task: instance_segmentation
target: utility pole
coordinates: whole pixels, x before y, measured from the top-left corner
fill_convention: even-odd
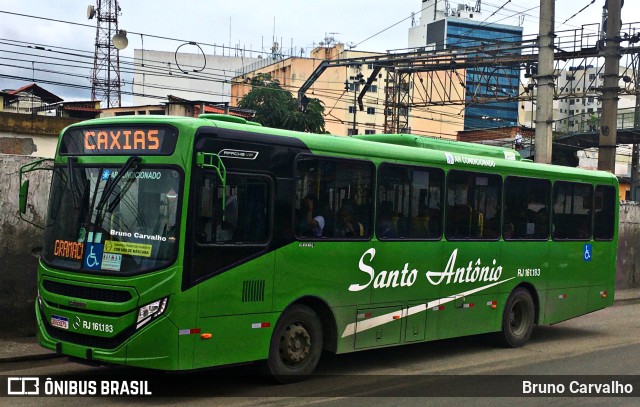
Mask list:
[[[537,88],[537,95],[535,139],[535,162],[551,164],[552,159],[552,141],[553,131],[552,127],[553,117],[554,79],[554,38],[555,0],[540,0],[539,45],[538,63]]]
[[[607,10],[606,30],[605,47],[604,51],[605,57],[605,65],[602,95],[602,113],[599,140],[598,169],[615,173],[616,138],[617,134],[617,118],[619,87],[619,68],[620,52],[621,4],[621,0],[608,0],[605,6]]]
[[[352,135],[356,135],[357,133],[357,123],[356,119],[357,109],[357,83],[355,82],[353,84],[354,88],[354,92],[353,113],[353,120]]]
[[[353,77],[351,84],[353,87],[354,93],[353,112],[353,116],[352,135],[357,135],[357,123],[356,119],[357,105],[357,94],[359,89],[359,85],[365,85],[366,81],[363,74],[360,72]],[[345,80],[345,90],[349,90],[349,82]]]
[[[632,150],[631,175],[631,201],[638,201],[638,195],[637,191],[638,187],[638,164],[639,158],[638,156],[640,152],[639,144],[635,143],[634,142]],[[640,53],[636,60],[634,75],[635,79],[634,88],[636,96],[635,100],[634,123],[634,129],[640,128]]]

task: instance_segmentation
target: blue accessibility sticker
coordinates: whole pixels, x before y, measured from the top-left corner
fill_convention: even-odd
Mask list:
[[[590,262],[592,258],[592,244],[586,244],[585,243],[584,248],[583,258],[585,262]]]
[[[104,247],[103,244],[93,243],[87,242],[85,249],[85,255],[83,261],[83,265],[85,269],[94,270],[100,270]]]

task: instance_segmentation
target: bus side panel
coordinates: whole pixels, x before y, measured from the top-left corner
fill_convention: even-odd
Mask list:
[[[590,286],[607,286],[615,284],[615,274],[611,270],[615,270],[616,260],[616,256],[615,249],[618,247],[613,242],[609,241],[592,241],[591,269],[587,279]]]
[[[360,304],[369,304],[371,295],[372,283],[370,274],[359,266],[362,259],[371,247],[371,242],[360,242],[356,241],[335,243],[326,241],[317,241],[313,242],[295,242],[277,251],[275,263],[276,272],[274,280],[273,308],[277,311],[282,311],[296,299],[306,296],[316,297],[322,300],[332,308],[336,307]]]
[[[587,311],[589,312],[613,305],[615,286],[615,273],[611,271],[616,269],[616,254],[617,242],[615,241],[597,241],[593,242],[593,251],[591,271],[589,280],[591,286]]]
[[[269,345],[274,327],[280,313],[263,313],[261,314],[252,314],[199,318],[199,325],[201,332],[196,339],[193,366],[197,368],[247,362],[266,359],[269,353]],[[200,335],[212,334],[208,340]]]
[[[606,308],[607,307],[613,305],[613,290],[610,290],[610,286],[593,286],[588,288],[587,302],[587,306],[586,313],[591,312]]]
[[[440,272],[444,269],[442,250],[443,246],[442,241],[415,241],[411,242],[401,241],[377,241],[375,245],[375,257],[370,262],[370,257],[366,258],[366,264],[374,269],[375,273],[371,302],[377,304],[388,302],[422,301],[427,302],[440,298],[441,285],[432,285],[426,277],[426,271]]]
[[[358,312],[357,306],[347,306],[343,307],[339,307],[331,308],[336,322],[337,332],[337,341],[336,354],[353,352],[355,349],[355,323]],[[329,344],[325,344],[325,346],[329,346]]]
[[[274,253],[270,252],[206,280],[198,285],[198,317],[196,325],[192,327],[186,326],[179,329],[199,329],[201,333],[212,333],[210,340],[197,338],[193,358],[194,368],[260,359],[268,353],[268,341],[265,342],[277,320],[278,314],[269,314],[272,310]],[[256,323],[260,325],[260,329],[254,328]]]
[[[549,241],[524,241],[512,240],[502,242],[502,262],[515,272],[516,278],[511,288],[523,283],[533,286],[533,292],[531,293],[537,301],[538,322],[541,323],[544,317],[544,313],[547,296],[546,292],[548,285],[548,281],[552,272],[549,261],[549,253],[550,247],[553,243]],[[509,292],[499,304],[499,308],[502,309],[508,299]],[[497,331],[501,329],[501,321],[498,321]]]
[[[557,241],[550,245],[550,272],[547,279],[549,291],[547,292],[543,323],[552,324],[587,313],[587,288],[590,284],[589,277],[591,273],[591,261],[585,259],[585,251],[592,242],[584,241]]]
[[[499,319],[499,308],[494,308],[489,304],[499,300],[500,294],[510,291],[515,282],[506,280],[516,276],[512,267],[508,267],[501,258],[500,242],[491,241],[450,241],[444,244],[443,267],[444,277],[440,275],[431,275],[431,283],[439,283],[441,303],[438,309],[438,323],[437,334],[438,338],[445,338],[489,332],[495,330]]]
[[[198,289],[199,304],[198,315],[201,318],[215,316],[270,312],[272,309],[273,277],[274,260],[275,256],[272,251],[208,279],[199,284]]]
[[[355,327],[358,305],[367,305],[371,303],[371,292],[373,284],[371,275],[361,269],[361,261],[367,263],[362,257],[370,258],[365,253],[372,249],[371,242],[352,241],[342,242],[316,241],[312,242],[295,242],[276,251],[273,299],[273,311],[281,312],[292,303],[305,297],[314,297],[322,301],[331,308],[335,322],[337,340],[336,353],[353,352],[355,344]],[[328,348],[333,349],[335,344],[325,344]],[[323,329],[332,329],[335,327],[324,326]]]
[[[525,282],[535,286],[538,291],[543,291],[547,289],[548,280],[551,273],[549,259],[549,251],[550,243],[547,241],[522,241],[512,240],[502,242],[502,260],[505,267],[505,272],[510,276],[516,276],[516,282],[513,286]]]
[[[497,322],[502,317],[499,308],[493,308],[492,304],[499,301],[500,294],[492,294],[490,295],[473,295],[462,297],[457,297],[437,310],[438,318],[438,339],[443,339],[467,335],[471,335],[495,331]],[[432,309],[431,313],[436,311]]]
[[[586,313],[587,307],[587,299],[588,287],[574,287],[572,288],[562,288],[547,291],[547,302],[545,320],[545,324],[554,324]]]

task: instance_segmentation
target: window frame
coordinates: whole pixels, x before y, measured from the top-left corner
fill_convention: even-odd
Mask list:
[[[610,189],[613,193],[614,200],[613,204],[615,209],[616,204],[614,199],[619,199],[618,193],[615,187],[611,185],[597,184],[594,188],[593,194],[594,202],[592,206],[593,218],[592,237],[594,241],[603,242],[612,241],[615,237],[616,212],[617,211],[613,210],[612,229],[611,237],[604,238],[596,236],[596,226],[597,228],[596,215],[597,215],[595,201],[597,194],[598,188],[606,189]]]
[[[384,242],[389,241],[442,241],[444,234],[444,221],[445,215],[444,208],[446,188],[446,172],[442,168],[430,166],[424,166],[412,164],[408,164],[389,162],[382,162],[378,167],[376,173],[376,191],[375,195],[376,201],[375,219],[375,235],[378,241]],[[383,179],[381,172],[385,167],[391,167],[414,171],[434,171],[439,172],[441,176],[440,191],[440,220],[439,224],[440,228],[440,234],[436,237],[428,237],[424,238],[414,237],[399,237],[381,238],[378,234],[379,213],[380,211],[379,202],[379,196],[381,188],[381,183]]]
[[[553,184],[550,179],[545,178],[529,177],[518,175],[508,175],[503,179],[502,216],[501,223],[502,227],[501,230],[501,237],[505,242],[542,241],[548,241],[551,236],[551,218],[553,191]],[[546,197],[546,206],[548,213],[546,222],[547,230],[546,237],[542,238],[510,238],[508,239],[504,238],[504,230],[506,225],[505,220],[507,218],[505,214],[506,207],[507,183],[512,178],[517,178],[525,180],[530,180],[541,181],[547,184],[548,189],[548,193]]]
[[[444,194],[444,224],[443,233],[447,241],[458,242],[490,242],[499,241],[501,238],[501,230],[503,221],[502,214],[504,183],[505,182],[501,174],[489,172],[481,172],[468,169],[450,169],[446,175],[446,184]],[[491,239],[487,238],[468,237],[464,238],[457,238],[453,236],[448,236],[447,220],[449,220],[448,197],[451,173],[464,173],[492,177],[499,179],[499,190],[497,195],[498,201],[498,205],[497,216],[499,217],[498,222],[498,232],[496,237]]]
[[[584,242],[593,240],[593,208],[595,193],[595,189],[593,184],[587,182],[583,182],[564,180],[557,180],[553,182],[551,202],[551,239],[555,242],[580,241]],[[581,186],[588,186],[591,191],[590,207],[588,216],[589,216],[589,238],[577,238],[573,237],[569,238],[557,238],[556,233],[555,221],[556,213],[554,207],[555,206],[556,186],[559,184],[569,184]],[[572,189],[572,195],[575,195]]]
[[[370,241],[375,235],[373,229],[375,226],[375,210],[376,178],[377,174],[376,167],[373,161],[359,158],[330,156],[305,153],[300,153],[295,158],[293,164],[293,178],[292,197],[290,198],[291,206],[291,216],[293,228],[293,236],[296,242],[342,241]],[[298,163],[304,159],[331,161],[336,162],[352,162],[363,163],[369,168],[371,177],[369,186],[370,196],[370,208],[368,216],[368,224],[364,226],[366,234],[362,237],[346,237],[324,236],[317,237],[311,236],[300,236],[297,229],[298,219],[296,205],[296,198],[298,191],[297,182],[300,178]],[[336,213],[338,211],[331,211]]]
[[[275,203],[274,186],[274,182],[272,178],[269,174],[262,173],[240,172],[231,171],[227,173],[227,180],[231,176],[240,176],[245,178],[260,179],[266,180],[268,195],[266,202],[268,206],[267,210],[266,227],[267,227],[266,240],[262,242],[241,243],[235,242],[219,243],[215,242],[209,243],[203,243],[197,239],[196,232],[196,228],[194,227],[192,239],[196,246],[204,248],[211,247],[268,247],[273,239],[274,225],[274,207]],[[212,169],[200,169],[196,175],[199,179],[204,174],[211,174],[216,181],[213,186],[217,188],[221,187],[217,173]],[[200,180],[196,178],[196,190],[194,214],[194,220],[198,218],[198,201],[201,197],[197,184]],[[215,219],[215,204],[213,207],[214,213],[210,219]]]

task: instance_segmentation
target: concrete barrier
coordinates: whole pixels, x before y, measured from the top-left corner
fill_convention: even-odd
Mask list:
[[[42,243],[42,230],[21,220],[18,215],[19,167],[23,165],[35,161],[34,157],[0,154],[0,312],[2,322],[0,326],[0,337],[23,336],[35,333],[35,322],[34,307],[36,292],[36,282],[38,258]],[[27,174],[30,181],[29,201],[26,218],[37,224],[44,225],[50,186],[51,171],[37,171]]]
[[[619,240],[618,249],[616,277],[616,289],[623,289],[640,287],[640,205],[636,202],[622,202],[620,206]]]

